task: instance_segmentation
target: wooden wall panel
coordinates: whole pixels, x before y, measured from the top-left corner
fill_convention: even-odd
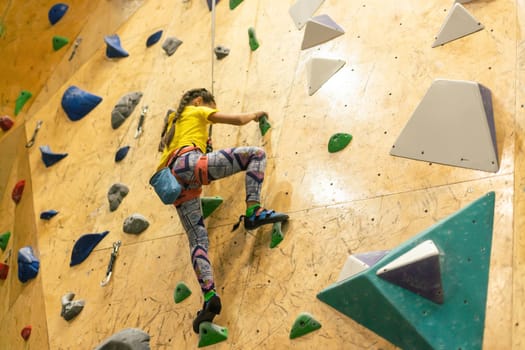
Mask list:
[[[346,30],[344,35],[315,48],[300,50],[304,30],[297,30],[287,11],[294,1],[245,0],[232,12],[225,0],[216,7],[216,25],[212,39],[211,16],[203,0],[97,2],[71,13],[71,36],[84,38],[74,60],[68,60],[72,45],[57,58],[46,56],[44,46],[33,46],[46,60],[17,64],[9,72],[10,85],[2,90],[2,111],[11,111],[14,96],[25,85],[42,88],[26,112],[26,133],[29,137],[37,120],[44,121],[35,146],[28,150],[39,251],[42,261],[41,280],[47,330],[40,333],[54,350],[94,346],[122,328],[137,327],[149,332],[153,349],[192,348],[199,342],[190,325],[202,302],[191,266],[188,244],[174,208],[162,205],[147,183],[159,159],[156,149],[166,109],[176,107],[184,90],[202,86],[214,90],[219,108],[227,112],[267,110],[273,128],[262,138],[256,123],[241,127],[214,125],[213,138],[215,148],[243,145],[264,146],[268,156],[268,169],[263,190],[264,204],[291,215],[285,239],[277,249],[269,249],[270,226],[251,232],[229,231],[244,208],[243,175],[239,174],[206,187],[204,195],[220,195],[225,202],[207,221],[217,285],[225,308],[216,321],[230,329],[230,340],[213,347],[220,349],[312,349],[322,347],[337,349],[395,349],[391,344],[318,301],[314,295],[335,281],[348,254],[392,248],[490,191],[496,191],[495,221],[484,342],[484,349],[521,348],[522,303],[520,218],[522,157],[521,35],[523,4],[510,1],[475,1],[463,5],[486,26],[482,31],[436,48],[430,47],[452,4],[448,1],[346,2],[326,0],[316,14],[327,14]],[[390,157],[390,148],[434,78],[475,80],[492,90],[500,165],[497,174]],[[62,94],[71,84],[102,97],[104,101],[82,120],[70,122],[60,105]],[[307,96],[306,63],[315,55],[345,59],[346,65],[313,96]],[[68,267],[73,244],[82,234],[111,231],[81,265]],[[132,116],[117,130],[111,129],[111,112],[121,95],[140,90],[144,95]],[[320,331],[294,341],[287,337],[295,317],[303,311],[311,312],[324,325]],[[68,323],[60,317],[60,297],[70,290],[87,303],[79,317]],[[0,46],[14,62],[20,61],[26,26],[10,17],[20,31]],[[152,224],[143,234],[133,237],[122,232],[123,219],[134,213],[142,213]],[[116,33],[130,56],[122,59],[106,59],[103,36]],[[116,211],[110,212],[106,192],[115,181],[128,185],[130,192]],[[343,152],[328,154],[327,141],[336,132],[350,132],[355,138]],[[101,288],[112,245],[117,239],[123,242],[110,285]],[[56,152],[67,152],[69,156],[50,168],[44,167],[38,146],[47,144]],[[183,279],[194,293],[182,304],[173,304],[173,288]],[[2,161],[3,208],[10,205],[5,199],[15,179]],[[43,70],[29,83],[15,78],[23,65]],[[184,41],[171,57],[160,46],[169,35]],[[133,138],[142,106],[149,105],[142,137]],[[230,48],[230,56],[212,62],[212,43]],[[254,26],[261,48],[251,52],[248,43],[248,28]],[[159,44],[148,48],[144,45],[148,36],[161,28],[164,32]],[[132,146],[125,161],[114,163],[115,151],[123,145]],[[40,211],[54,208],[61,213],[48,222],[37,218]],[[17,4],[13,13],[25,14],[29,5]],[[9,147],[8,137],[3,136],[2,148]],[[18,153],[8,152],[8,159],[18,159]]]

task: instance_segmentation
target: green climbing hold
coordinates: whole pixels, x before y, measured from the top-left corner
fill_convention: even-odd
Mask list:
[[[65,37],[59,36],[54,36],[52,39],[53,48],[56,52],[57,51],[61,48],[69,43],[69,39]]]
[[[5,33],[5,23],[4,25],[3,21],[0,20],[0,37],[2,37]]]
[[[213,197],[202,197],[201,200],[201,205],[203,213],[203,218],[207,218],[210,215],[222,204],[223,200],[221,197],[217,196]]]
[[[28,90],[23,90],[20,94],[16,101],[15,108],[15,113],[14,111],[15,116],[18,115],[18,114],[24,105],[32,96],[31,92],[27,91]]]
[[[256,37],[255,30],[252,26],[248,29],[249,39],[249,44],[252,51],[254,51],[258,49],[259,45],[259,43]]]
[[[229,5],[231,10],[235,9],[243,0],[230,0]]]
[[[3,252],[6,248],[11,234],[9,231],[1,235],[0,236],[0,247],[2,250]]]
[[[352,139],[352,135],[345,133],[336,133],[331,137],[329,141],[328,148],[329,152],[332,153],[337,152],[343,149],[350,143]]]
[[[198,347],[202,347],[215,344],[225,340],[228,338],[228,332],[227,328],[219,326],[210,322],[202,322],[199,327],[199,342]]]
[[[282,231],[282,222],[277,222],[273,224],[273,225],[271,237],[270,248],[274,248],[284,239],[284,235]]]
[[[266,114],[259,118],[259,125],[260,131],[262,136],[264,136],[266,133],[271,127]]]
[[[290,334],[290,339],[293,339],[299,337],[316,330],[321,328],[321,324],[316,320],[315,320],[311,314],[304,312],[302,312],[295,321],[292,327]]]
[[[175,303],[179,303],[181,302],[191,295],[192,293],[188,286],[183,282],[179,282],[176,286],[174,293],[174,299]]]

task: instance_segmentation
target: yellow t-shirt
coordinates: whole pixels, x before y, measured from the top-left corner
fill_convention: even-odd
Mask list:
[[[206,146],[208,138],[208,124],[212,123],[207,118],[218,110],[204,106],[194,106],[190,105],[185,107],[182,113],[176,121],[175,135],[168,146],[164,150],[162,154],[158,169],[164,167],[173,151],[181,147],[195,144],[204,154],[206,151]],[[169,117],[168,122],[168,130],[170,128],[176,113],[172,113]]]

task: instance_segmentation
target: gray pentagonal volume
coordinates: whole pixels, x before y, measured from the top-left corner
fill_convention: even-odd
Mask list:
[[[490,90],[476,82],[439,79],[434,81],[393,145],[390,154],[396,156],[431,162],[491,172],[497,172],[499,168],[496,134]]]

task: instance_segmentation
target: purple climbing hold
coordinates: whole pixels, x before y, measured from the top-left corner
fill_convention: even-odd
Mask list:
[[[20,249],[18,253],[18,276],[19,280],[23,283],[27,282],[27,281],[36,277],[38,273],[40,263],[34,254],[32,247],[26,246]]]
[[[116,153],[115,158],[115,162],[119,162],[123,160],[126,156],[127,155],[130,148],[130,146],[123,146],[125,147],[121,147]]]
[[[52,25],[56,24],[65,14],[67,11],[69,7],[67,4],[61,3],[57,3],[51,7],[48,13],[48,17],[49,21]]]
[[[71,255],[70,267],[79,264],[85,260],[96,246],[110,231],[105,231],[100,233],[85,234],[78,239],[74,246]]]
[[[73,121],[77,121],[83,118],[97,106],[102,100],[102,98],[82,90],[75,86],[70,86],[64,93],[61,103],[63,108],[67,115],[69,119]]]
[[[107,46],[106,51],[106,56],[109,58],[117,58],[128,57],[129,53],[125,50],[122,48],[119,36],[116,34],[113,35],[105,36],[104,40]]]
[[[146,44],[147,47],[149,47],[157,43],[160,39],[162,35],[163,31],[161,30],[158,31],[148,37]]]

